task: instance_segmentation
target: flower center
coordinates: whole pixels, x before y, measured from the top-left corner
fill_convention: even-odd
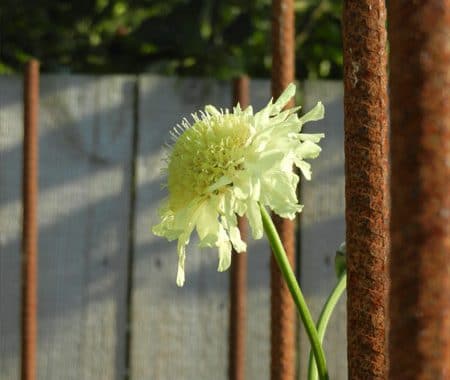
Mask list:
[[[230,114],[212,116],[208,115],[201,120],[196,121],[194,125],[188,129],[177,139],[170,157],[168,168],[168,183],[170,208],[174,211],[185,206],[196,197],[206,197],[210,195],[208,188],[223,176],[232,179],[236,171],[243,170],[247,143],[251,135],[250,130],[250,124],[242,117]],[[216,190],[216,192],[224,191],[229,184]]]

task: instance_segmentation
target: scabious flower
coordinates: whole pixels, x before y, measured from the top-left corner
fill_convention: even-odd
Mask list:
[[[300,169],[306,179],[311,179],[310,164],[303,160],[317,157],[321,149],[317,144],[324,135],[299,133],[304,122],[323,119],[324,107],[320,102],[309,112],[300,118],[296,115],[299,108],[282,109],[295,94],[295,85],[290,84],[274,104],[271,100],[265,108],[254,114],[251,106],[243,110],[238,104],[231,112],[208,105],[205,110],[193,115],[192,125],[186,119],[171,132],[174,142],[167,155],[166,166],[168,195],[159,210],[161,222],[153,227],[153,233],[171,240],[178,239],[178,260],[177,286],[183,286],[185,278],[184,273],[186,250],[192,232],[196,228],[200,247],[217,247],[219,255],[218,271],[224,271],[230,266],[232,247],[238,252],[246,251],[246,244],[241,238],[237,223],[237,216],[247,215],[254,239],[260,239],[264,233],[258,204],[268,207],[281,217],[292,219],[303,208],[297,201],[296,190],[299,178],[292,170],[294,164]]]

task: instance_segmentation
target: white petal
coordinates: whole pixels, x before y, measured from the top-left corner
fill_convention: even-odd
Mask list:
[[[220,244],[219,249],[219,257],[218,272],[222,272],[228,269],[231,263],[231,245],[229,241],[225,241]]]
[[[295,160],[295,164],[301,171],[306,180],[311,180],[311,175],[312,173],[310,164],[302,160]]]
[[[247,210],[247,206],[246,203],[239,199],[236,199],[235,204],[235,211],[239,216],[243,216]]]
[[[203,247],[210,247],[215,245],[218,239],[219,229],[220,224],[218,220],[218,216],[217,212],[209,203],[205,203],[198,215],[196,226],[200,241],[199,245]]]
[[[323,119],[325,110],[323,104],[319,101],[313,109],[312,109],[300,118],[300,122],[303,124],[310,121],[314,121],[318,120]]]
[[[243,112],[246,116],[250,116],[253,115],[253,109],[251,105],[249,106],[243,110]]]
[[[191,202],[185,207],[179,210],[174,213],[173,226],[172,226],[174,230],[179,230],[183,232],[192,231],[195,225],[196,220],[200,204],[197,200]]]
[[[270,116],[272,113],[273,104],[271,99],[267,105],[262,109],[254,115],[254,119],[255,127],[258,130],[264,129],[265,126],[268,121]]]
[[[271,118],[271,123],[275,124],[284,123],[288,122],[289,123],[296,121],[298,126],[299,119],[297,113],[302,107],[299,106],[295,107],[289,108],[275,115]]]
[[[299,136],[300,140],[303,141],[310,141],[314,143],[316,143],[320,142],[321,139],[325,137],[325,136],[323,133],[311,134],[300,133]]]
[[[240,182],[235,182],[233,188],[233,192],[236,197],[236,198],[241,200],[245,199],[249,196],[250,192],[250,187],[247,181],[244,181]]]
[[[222,215],[224,215],[228,217],[232,217],[234,214],[233,207],[234,203],[234,199],[231,192],[227,192],[220,197],[220,201],[218,207],[219,210]]]
[[[291,172],[283,172],[273,172],[263,178],[262,199],[262,204],[267,205],[275,212],[282,217],[291,219],[295,218],[295,214],[301,210],[301,208],[297,200],[296,190],[299,179],[297,175]]]
[[[212,116],[217,116],[221,115],[220,111],[215,107],[212,105],[206,105],[205,107],[205,111]]]
[[[230,239],[235,250],[237,253],[245,252],[247,247],[246,243],[242,240],[239,228],[236,226],[232,226],[229,230]]]
[[[243,200],[247,199],[250,195],[252,190],[252,186],[249,177],[248,173],[247,173],[243,171],[241,175],[237,176],[233,182],[233,185],[232,189],[234,196],[238,199]]]
[[[263,173],[267,171],[280,163],[285,153],[278,150],[272,150],[270,151],[266,151],[262,152],[254,157],[252,157],[252,160],[247,162],[246,165],[247,168],[257,174]]]
[[[254,239],[258,239],[262,238],[263,234],[263,229],[262,220],[258,204],[256,201],[249,201],[247,204],[247,215],[252,232],[252,235]]]
[[[261,186],[259,178],[255,176],[256,177],[251,177],[250,179],[252,187],[252,190],[250,195],[251,199],[255,200],[259,200],[260,198]]]
[[[207,188],[208,193],[209,192],[213,192],[218,189],[223,187],[233,182],[230,178],[226,176],[222,176],[212,185]]]
[[[179,239],[177,251],[178,249],[178,261],[177,276],[176,280],[177,286],[181,287],[184,285],[185,279],[185,269],[184,271],[185,265],[185,256],[186,258],[185,251],[185,245],[181,243],[183,242]]]
[[[290,83],[279,97],[274,104],[274,111],[276,112],[280,112],[283,108],[290,100],[294,95],[295,97],[296,88],[295,84],[291,83]]]
[[[297,156],[301,159],[312,159],[318,157],[318,156],[321,151],[322,150],[320,146],[310,141],[305,141],[299,145],[295,152]]]

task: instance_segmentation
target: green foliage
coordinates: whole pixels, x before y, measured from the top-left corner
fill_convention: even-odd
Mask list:
[[[0,73],[19,71],[30,57],[36,57],[41,61],[43,70],[47,72],[120,73],[153,72],[167,74],[209,76],[225,80],[244,72],[255,77],[266,77],[270,75],[271,56],[270,51],[270,0],[58,0],[39,0],[29,1],[3,0],[0,4]],[[297,75],[302,78],[309,77],[325,77],[338,78],[342,76],[342,59],[340,26],[341,2],[337,0],[296,0],[296,21]]]

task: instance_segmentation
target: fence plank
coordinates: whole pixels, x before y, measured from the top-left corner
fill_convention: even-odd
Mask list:
[[[115,77],[50,76],[43,79],[41,92],[40,187],[40,241],[39,266],[40,270],[39,299],[39,379],[122,379],[124,374],[125,311],[127,247],[132,158],[131,153],[132,143],[134,78]]]
[[[228,107],[231,100],[229,86],[207,81],[189,80],[182,81],[147,76],[141,78],[140,86],[139,129],[137,173],[136,218],[135,242],[136,246],[133,279],[134,284],[132,314],[133,318],[131,373],[133,379],[149,378],[154,379],[181,378],[188,380],[202,378],[226,379],[228,366],[227,358],[228,326],[228,275],[216,273],[217,253],[213,250],[199,250],[195,248],[195,238],[188,249],[185,286],[181,289],[176,288],[175,282],[176,264],[177,259],[175,245],[153,236],[149,229],[157,221],[156,209],[164,194],[159,190],[161,179],[159,172],[163,153],[162,146],[168,139],[168,132],[180,119],[208,103]],[[246,371],[248,379],[269,379],[269,252],[267,244],[260,242],[249,242],[249,277],[247,347],[247,361]],[[270,89],[268,81],[251,81],[252,104],[259,106],[267,102]]]
[[[40,379],[122,379],[124,374],[126,273],[133,107],[133,79],[116,77],[101,78],[48,76],[42,79],[41,94],[39,232],[39,310],[38,375]],[[20,192],[22,121],[20,80],[12,78],[1,78],[1,111],[0,210],[1,214],[0,297],[1,314],[0,341],[1,358],[0,365],[2,379],[18,379],[19,294]]]
[[[248,262],[248,280],[247,313],[248,317],[247,328],[246,379],[251,380],[255,379],[262,380],[270,380],[270,248],[265,238],[258,241],[253,240],[249,231]],[[271,96],[271,88],[269,80],[258,80],[252,79],[250,87],[250,102],[255,112],[266,105]]]
[[[343,88],[341,82],[323,81],[307,81],[304,86],[304,110],[309,110],[318,100],[322,100],[325,106],[325,120],[305,125],[305,131],[314,132],[325,132],[325,139],[320,143],[323,149],[321,155],[312,162],[313,172],[312,182],[302,180],[301,187],[301,203],[305,204],[301,217],[301,250],[300,271],[301,283],[307,301],[311,308],[313,316],[317,319],[322,306],[336,281],[336,276],[334,272],[334,254],[340,243],[345,240],[344,157],[343,106]],[[346,321],[345,300],[341,300],[331,320],[325,341],[325,347],[331,379],[347,379],[346,356]],[[307,360],[310,345],[302,328],[300,338],[300,378],[306,378]]]
[[[21,219],[22,215],[21,200],[22,156],[23,126],[22,81],[16,77],[0,77],[0,376],[2,380],[14,380],[19,379],[20,357],[20,286]]]
[[[160,174],[163,143],[169,140],[169,130],[192,112],[209,103],[227,107],[230,101],[230,85],[221,85],[216,82],[199,80],[179,80],[142,75],[139,86],[139,115],[136,205],[135,249],[133,279],[134,284],[132,310],[133,325],[132,331],[131,379],[194,379],[205,378],[226,379],[227,373],[228,313],[228,275],[217,273],[217,253],[213,250],[197,250],[194,238],[188,246],[186,264],[186,285],[182,288],[177,288],[175,282],[177,263],[176,247],[163,239],[153,236],[149,228],[157,222],[156,209],[165,192],[160,190],[161,179]]]

